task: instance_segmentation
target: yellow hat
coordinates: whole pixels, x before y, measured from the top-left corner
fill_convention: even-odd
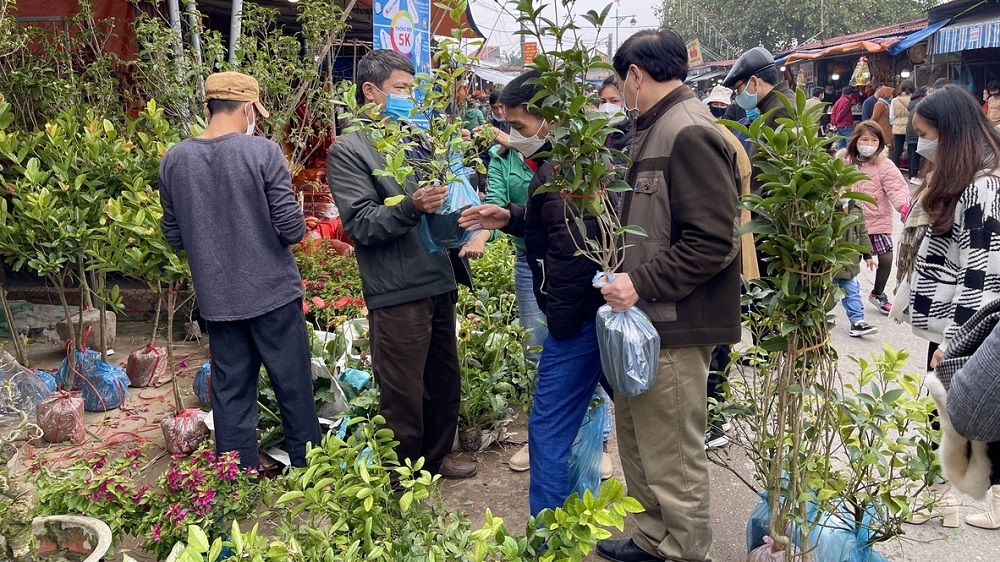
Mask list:
[[[259,99],[259,86],[256,78],[237,72],[223,72],[211,74],[205,82],[206,99],[211,99],[252,102],[263,119],[269,117],[269,112],[261,103]]]

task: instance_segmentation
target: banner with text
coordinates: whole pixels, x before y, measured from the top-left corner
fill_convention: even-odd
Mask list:
[[[704,61],[700,46],[700,42],[697,38],[687,43],[687,47],[689,60],[689,66],[698,66],[704,64]]]
[[[413,63],[417,73],[429,73],[431,69],[430,44],[430,0],[378,0],[373,3],[373,49],[391,49],[407,57]]]

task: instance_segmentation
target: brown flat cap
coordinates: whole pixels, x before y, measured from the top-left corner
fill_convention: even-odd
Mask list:
[[[261,103],[259,97],[259,86],[256,78],[237,72],[222,72],[211,74],[205,82],[206,99],[211,99],[252,102],[263,119],[269,117],[269,112]]]

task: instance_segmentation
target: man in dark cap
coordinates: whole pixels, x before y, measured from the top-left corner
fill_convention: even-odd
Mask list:
[[[769,127],[776,128],[777,119],[789,116],[782,102],[781,96],[794,101],[794,93],[781,78],[771,53],[763,47],[756,47],[746,52],[737,60],[721,85],[736,91],[736,103],[750,114],[755,111],[764,114],[773,110],[764,124]],[[755,173],[751,180],[751,192],[759,195],[761,185]],[[751,151],[751,160],[756,152],[755,146]]]
[[[853,132],[854,128],[854,116],[852,111],[853,101],[851,96],[855,93],[855,89],[850,86],[845,86],[842,91],[842,95],[834,104],[831,110],[830,124],[837,129],[837,133],[843,137],[836,145],[837,149],[846,147],[847,140]]]

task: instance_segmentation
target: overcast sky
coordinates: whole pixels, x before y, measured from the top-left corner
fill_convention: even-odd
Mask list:
[[[653,9],[661,4],[656,0],[621,0],[619,4],[613,4],[606,26],[600,33],[581,18],[576,18],[577,24],[581,26],[580,36],[589,44],[600,43],[600,52],[607,52],[607,36],[616,34],[614,17],[616,8],[621,20],[618,26],[618,43],[623,42],[633,33],[641,29],[658,27],[658,22]],[[479,29],[487,39],[487,45],[499,46],[504,53],[519,50],[520,37],[514,34],[519,27],[513,14],[514,8],[504,0],[470,0],[473,15]],[[599,11],[612,0],[577,0],[574,12],[580,14],[592,9]],[[560,0],[542,0],[547,4],[561,4]],[[637,21],[636,26],[630,24],[633,15]]]

